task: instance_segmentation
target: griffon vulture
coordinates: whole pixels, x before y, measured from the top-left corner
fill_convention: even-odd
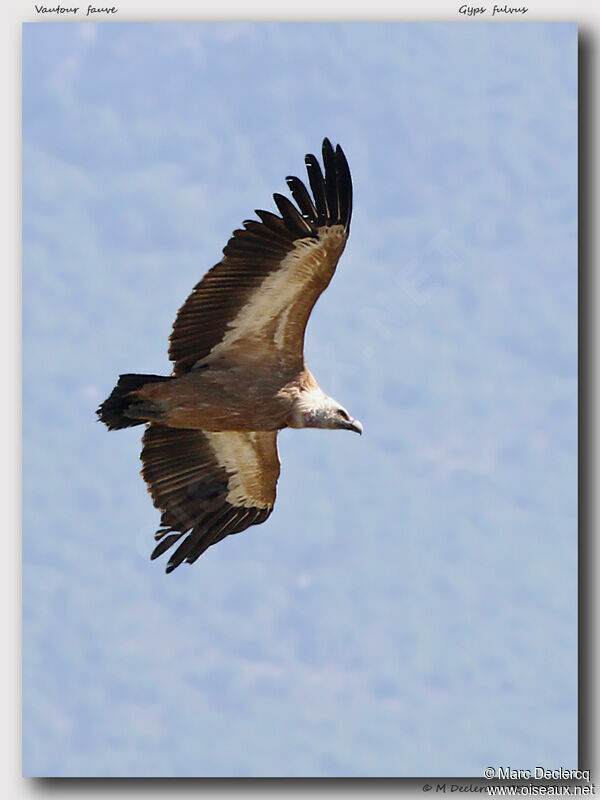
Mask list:
[[[305,159],[312,196],[299,178],[287,177],[287,183],[297,207],[280,193],[273,196],[281,216],[257,209],[260,221],[250,220],[234,232],[223,251],[224,258],[199,281],[177,315],[170,338],[169,357],[174,364],[171,376],[123,374],[112,392],[96,412],[110,430],[146,424],[141,455],[142,472],[155,506],[162,511],[161,526],[154,537],[158,542],[151,557],[156,558],[178,542],[165,571],[170,572],[183,562],[193,563],[206,549],[223,538],[265,521],[273,510],[280,467],[276,443],[278,431],[286,427],[341,429],[362,433],[362,426],[337,402],[322,391],[304,363],[303,348],[306,325],[313,306],[330,281],[348,238],[352,207],[352,181],[343,150],[325,139],[322,148],[324,175],[314,154]]]

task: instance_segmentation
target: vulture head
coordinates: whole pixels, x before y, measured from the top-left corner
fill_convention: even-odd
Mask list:
[[[296,428],[314,428],[350,430],[362,434],[363,428],[362,424],[350,416],[345,408],[332,398],[326,395],[320,388],[316,387],[313,391],[303,392],[298,398],[289,423],[289,427]]]

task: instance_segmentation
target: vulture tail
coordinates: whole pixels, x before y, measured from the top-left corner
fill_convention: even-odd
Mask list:
[[[149,403],[137,401],[133,392],[140,389],[147,384],[152,383],[172,380],[168,377],[148,374],[124,374],[119,376],[117,384],[110,395],[99,407],[96,412],[100,420],[111,430],[126,428],[143,424],[156,416]]]

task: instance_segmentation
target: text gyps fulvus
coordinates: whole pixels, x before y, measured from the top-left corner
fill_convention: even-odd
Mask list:
[[[169,359],[175,363],[170,377],[126,373],[96,412],[110,430],[149,423],[143,436],[142,472],[156,507],[163,511],[152,559],[179,542],[168,563],[167,573],[184,561],[192,564],[206,549],[225,537],[265,521],[273,510],[280,467],[276,443],[278,431],[286,427],[344,429],[362,433],[362,427],[342,406],[323,392],[305,365],[303,351],[305,328],[313,306],[331,280],[348,237],[352,207],[352,183],[347,161],[339,144],[335,150],[326,138],[322,147],[324,175],[314,155],[305,158],[312,197],[298,177],[286,178],[297,207],[280,193],[273,196],[281,216],[257,209],[259,220],[244,221],[242,229],[235,231],[223,251],[224,258],[200,280],[178,313],[170,337]]]

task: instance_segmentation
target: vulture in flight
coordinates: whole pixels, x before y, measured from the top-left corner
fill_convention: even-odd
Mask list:
[[[174,364],[171,376],[123,374],[109,397],[96,410],[100,419],[111,430],[146,424],[141,450],[142,472],[155,506],[163,512],[152,559],[175,547],[165,570],[169,573],[183,562],[193,563],[206,549],[223,538],[265,521],[273,509],[280,466],[277,450],[277,434],[283,427],[341,429],[362,433],[362,426],[337,402],[323,392],[305,364],[303,350],[306,324],[315,302],[331,280],[348,238],[352,207],[352,180],[344,152],[325,138],[322,149],[324,172],[314,154],[305,156],[310,192],[297,176],[285,179],[296,205],[280,193],[273,196],[280,215],[257,209],[258,220],[247,220],[229,239],[220,262],[206,273],[177,313],[170,339],[169,358]]]

